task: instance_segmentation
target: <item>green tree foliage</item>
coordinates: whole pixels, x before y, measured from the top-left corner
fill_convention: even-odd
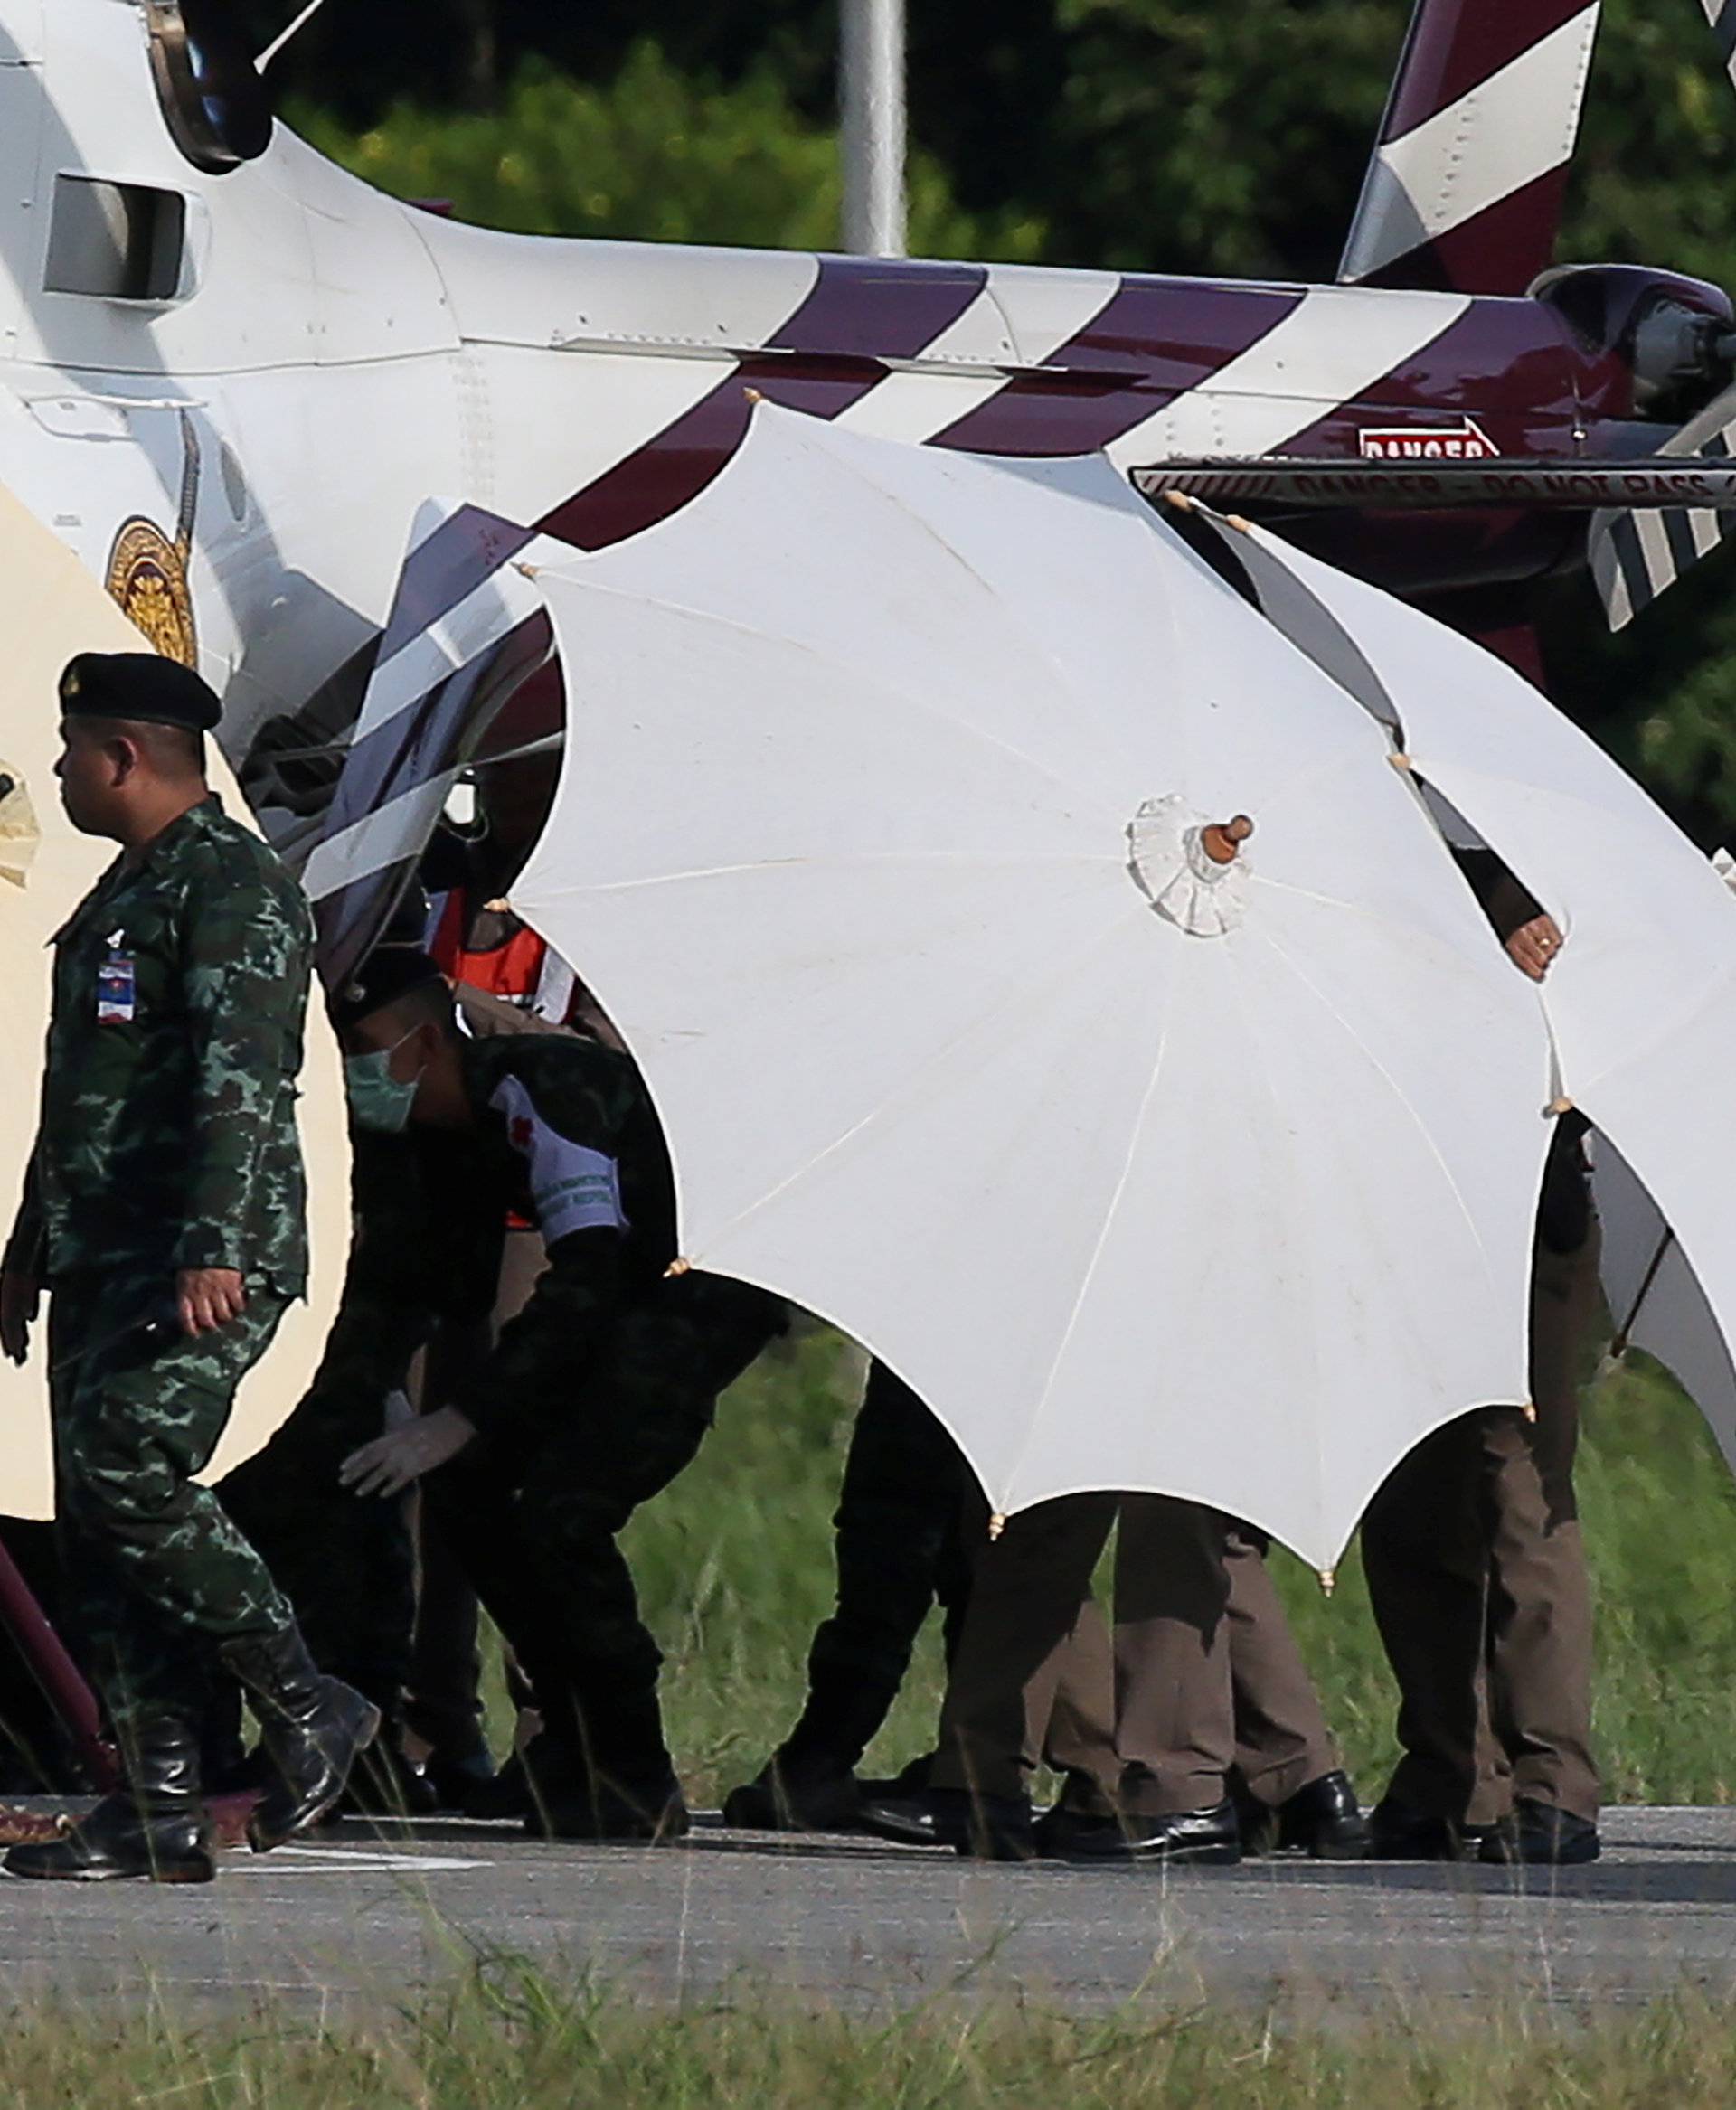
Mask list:
[[[313,143],[383,189],[406,196],[449,199],[462,218],[519,232],[822,249],[838,245],[842,181],[835,136],[797,118],[771,73],[760,70],[731,88],[709,84],[676,71],[656,45],[642,43],[607,86],[590,87],[529,63],[493,112],[451,115],[435,122],[415,104],[399,103],[359,136],[316,108],[292,113]],[[932,157],[918,154],[910,174],[911,245],[925,254],[1031,258],[1042,248],[1042,224],[1014,212],[975,217],[955,204],[945,174]]]

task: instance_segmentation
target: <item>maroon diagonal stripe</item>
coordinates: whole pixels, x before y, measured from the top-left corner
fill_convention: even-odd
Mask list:
[[[1563,24],[1585,12],[1589,0],[1425,0],[1413,19],[1382,130],[1382,143],[1401,137],[1495,75]]]
[[[1043,363],[1059,370],[1053,376],[1020,374],[984,404],[937,435],[934,444],[971,451],[1026,456],[1061,456],[1095,452],[1157,411],[1176,396],[1209,379],[1294,311],[1304,297],[1301,289],[1128,279],[1085,328]]]
[[[1552,260],[1570,168],[1565,162],[1458,225],[1421,242],[1359,282],[1372,287],[1394,287],[1486,295],[1522,296]]]
[[[745,434],[751,407],[746,391],[750,388],[782,406],[832,419],[884,378],[883,359],[917,357],[975,301],[987,277],[982,267],[827,258],[809,295],[767,345],[768,358],[747,355],[726,381],[640,448],[555,509],[540,523],[543,531],[584,549],[602,548],[652,525],[696,496],[717,474]]]

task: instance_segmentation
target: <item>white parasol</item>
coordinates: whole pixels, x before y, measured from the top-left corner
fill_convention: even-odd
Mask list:
[[[1505,663],[1420,614],[1253,529],[1255,546],[1288,567],[1349,632],[1388,693],[1401,723],[1400,739],[1419,778],[1445,797],[1562,928],[1567,941],[1543,985],[1542,1001],[1554,1047],[1556,1104],[1577,1107],[1596,1126],[1597,1187],[1606,1219],[1605,1280],[1619,1333],[1665,1360],[1702,1406],[1732,1465],[1736,1467],[1736,1392],[1729,1344],[1736,1342],[1736,1118],[1732,1118],[1731,1050],[1736,1044],[1736,900],[1722,876],[1622,769]]]
[[[676,1163],[684,1248],[694,1265],[760,1282],[842,1323],[907,1379],[951,1427],[1002,1512],[1080,1488],[1149,1489],[1199,1499],[1250,1518],[1327,1568],[1385,1471],[1432,1426],[1483,1401],[1524,1399],[1527,1254],[1546,1131],[1546,1047],[1533,992],[1505,960],[1365,713],[1171,537],[1106,464],[1075,464],[1039,479],[971,458],[872,440],[763,407],[740,455],[693,506],[624,545],[540,571],[576,704],[556,812],[513,904],[573,961],[626,1035],[661,1107]],[[1236,855],[1205,830],[1241,814],[1255,824]]]

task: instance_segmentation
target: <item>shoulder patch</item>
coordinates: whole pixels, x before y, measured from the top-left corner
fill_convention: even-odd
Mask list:
[[[545,1242],[552,1244],[575,1231],[587,1229],[627,1229],[628,1222],[622,1206],[618,1162],[609,1154],[571,1141],[541,1118],[523,1082],[511,1076],[502,1079],[488,1103],[505,1117],[509,1144],[527,1162],[533,1212]]]

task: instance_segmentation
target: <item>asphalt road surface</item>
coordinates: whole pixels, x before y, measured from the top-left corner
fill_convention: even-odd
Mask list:
[[[1564,2005],[1636,2000],[1689,1983],[1725,1992],[1736,1986],[1736,1810],[1631,1809],[1608,1813],[1602,1862],[1561,1872],[1270,1860],[1224,1870],[1160,1872],[975,1865],[945,1852],[830,1838],[784,1845],[703,1821],[684,1846],[655,1850],[534,1844],[506,1826],[431,1821],[414,1830],[352,1824],[267,1857],[229,1855],[217,1884],[195,1889],[0,1882],[0,1954],[11,1998],[28,2003],[51,1989],[84,2005],[156,1992],[178,2008],[248,2008],[262,1996],[332,2016],[446,1982],[480,1955],[523,1955],[559,1969],[590,1968],[623,1991],[655,1999],[702,1998],[721,1989],[769,1990],[804,2001],[878,2005],[952,1992],[972,2000],[1016,1990],[1038,2003],[1080,2007],[1200,1997],[1372,2007],[1418,1994],[1469,2002],[1513,1992]]]

